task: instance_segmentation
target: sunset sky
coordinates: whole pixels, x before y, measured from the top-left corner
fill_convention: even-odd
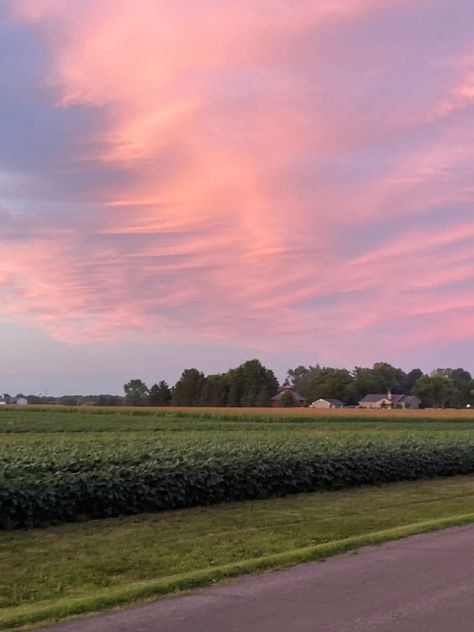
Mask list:
[[[282,378],[290,367],[307,363],[351,367],[385,360],[405,369],[462,366],[474,372],[474,1],[463,0],[0,0],[0,391],[65,393],[118,392],[130,377],[174,382],[183,368],[193,366],[208,372],[222,371],[257,356]]]

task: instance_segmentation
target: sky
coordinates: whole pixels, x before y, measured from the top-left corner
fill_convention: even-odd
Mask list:
[[[130,377],[174,382],[186,366],[218,373],[256,356],[283,378],[287,369],[304,363],[351,367],[383,360],[403,368],[474,367],[474,3],[470,0],[230,0],[0,0],[0,391],[64,393],[118,392]]]

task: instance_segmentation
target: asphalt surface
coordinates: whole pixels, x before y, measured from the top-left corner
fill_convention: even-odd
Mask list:
[[[366,547],[355,554],[332,558],[325,562],[303,564],[289,569],[245,577],[179,597],[162,599],[137,607],[58,625],[47,630],[57,632],[370,632],[474,632],[474,525],[412,537],[375,547]]]

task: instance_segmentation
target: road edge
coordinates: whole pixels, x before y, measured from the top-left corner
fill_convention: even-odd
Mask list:
[[[59,599],[54,601],[6,609],[0,613],[0,630],[22,630],[33,629],[46,624],[52,624],[80,615],[90,615],[151,600],[157,597],[175,594],[195,588],[202,587],[236,577],[253,573],[286,568],[302,563],[323,560],[333,556],[357,550],[365,546],[381,544],[415,535],[468,524],[474,522],[474,512],[440,519],[409,524],[404,526],[370,533],[262,557],[249,559],[234,563],[155,580],[134,583],[118,588],[105,589],[88,596],[75,598],[71,597]]]

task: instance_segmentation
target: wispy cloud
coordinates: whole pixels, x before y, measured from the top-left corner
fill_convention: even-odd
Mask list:
[[[313,348],[320,358],[346,363],[370,347],[373,356],[410,353],[415,347],[474,337],[473,165],[474,161],[474,9],[468,0],[431,2],[307,0],[295,4],[273,0],[245,0],[239,3],[180,0],[85,0],[78,5],[62,0],[3,0],[2,52],[13,62],[0,77],[2,123],[0,152],[1,220],[0,318],[34,323],[64,342],[108,341],[133,335],[163,339],[185,336],[272,348]],[[20,57],[26,42],[31,54]]]

